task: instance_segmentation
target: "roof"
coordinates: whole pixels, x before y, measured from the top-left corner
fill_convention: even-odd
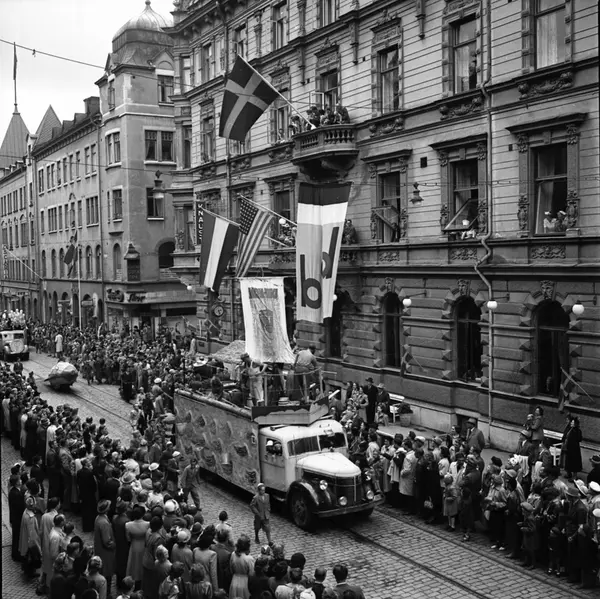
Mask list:
[[[61,123],[52,106],[50,105],[46,111],[37,129],[35,134],[37,138],[34,145],[42,145],[51,139],[53,128],[57,127],[61,127]]]
[[[29,132],[19,112],[15,111],[12,116],[0,148],[0,168],[8,168],[19,160],[22,160],[27,153],[27,144],[26,139]]]
[[[119,29],[113,37],[113,42],[123,34],[129,31],[145,31],[163,33],[163,28],[169,27],[171,23],[166,19],[152,9],[150,0],[145,0],[146,7],[139,15],[130,19]]]

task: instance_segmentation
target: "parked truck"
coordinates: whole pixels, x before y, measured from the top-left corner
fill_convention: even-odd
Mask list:
[[[328,518],[353,514],[368,516],[384,498],[368,470],[363,471],[349,459],[346,436],[340,423],[328,417],[328,401],[326,397],[310,404],[267,407],[241,408],[208,394],[177,390],[174,398],[176,421],[176,436],[178,449],[188,458],[197,457],[200,467],[241,488],[254,493],[258,482],[263,482],[272,497],[284,501],[294,522],[303,529],[311,529],[319,518]]]
[[[16,330],[0,330],[0,355],[2,359],[6,361],[10,359],[14,359],[19,358],[24,361],[29,360],[29,347],[27,344],[27,329],[18,329]]]

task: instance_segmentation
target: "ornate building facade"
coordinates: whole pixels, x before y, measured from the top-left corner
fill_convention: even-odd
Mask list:
[[[343,180],[352,182],[333,318],[321,324],[294,323],[295,255],[293,234],[275,220],[271,233],[257,256],[254,273],[284,276],[290,293],[288,314],[301,346],[314,341],[331,385],[373,377],[410,401],[416,422],[442,431],[473,416],[495,445],[512,449],[526,416],[537,403],[545,408],[547,430],[562,431],[565,409],[581,416],[586,451],[600,443],[600,310],[596,304],[600,283],[597,261],[600,239],[597,5],[563,0],[502,2],[469,0],[394,2],[383,1],[193,2],[177,0],[169,33],[174,40],[176,143],[180,157],[169,189],[175,210],[176,245],[173,270],[197,291],[197,317],[209,352],[243,333],[238,286],[233,276],[224,281],[219,298],[210,297],[199,284],[194,218],[195,201],[235,221],[239,215],[238,199],[242,194],[295,221],[298,182]],[[225,75],[239,53],[317,127],[308,130],[284,101],[277,101],[255,125],[244,143],[230,143],[216,136]]]

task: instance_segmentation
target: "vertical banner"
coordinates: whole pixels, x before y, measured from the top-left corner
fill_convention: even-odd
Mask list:
[[[202,205],[198,200],[195,203],[194,217],[195,227],[195,238],[194,242],[195,246],[199,246],[202,244],[203,222],[203,209]]]
[[[300,183],[297,224],[296,247],[297,315],[297,319],[321,324],[324,319],[331,316],[343,229],[351,186],[351,183],[335,183],[316,185]]]
[[[246,350],[251,357],[262,362],[280,362],[286,364],[292,364],[295,358],[288,339],[285,314],[285,295],[283,278],[239,278],[244,319]]]
[[[3,244],[2,247],[2,258],[3,272],[3,276],[4,280],[9,278],[9,261],[8,250],[7,246]]]

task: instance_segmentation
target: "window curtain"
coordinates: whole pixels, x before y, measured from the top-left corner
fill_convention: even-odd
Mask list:
[[[537,67],[539,68],[551,65],[556,64],[564,59],[565,28],[564,19],[564,10],[558,10],[548,14],[544,15],[537,18],[536,36],[537,38]]]
[[[554,188],[554,183],[550,181],[547,181],[542,183],[538,183],[537,196],[537,217],[536,221],[537,225],[537,233],[553,233],[556,229],[556,215],[552,213],[552,200]]]

